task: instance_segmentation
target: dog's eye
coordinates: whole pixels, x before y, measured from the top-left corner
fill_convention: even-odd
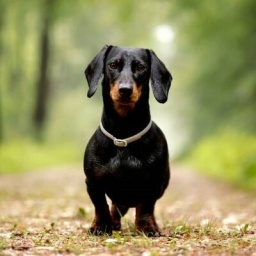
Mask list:
[[[108,65],[111,70],[116,70],[118,68],[118,64],[115,62],[110,62],[112,63],[108,63],[110,64]]]
[[[138,64],[136,67],[136,71],[138,71],[140,73],[144,72],[146,69],[146,67],[142,64]]]

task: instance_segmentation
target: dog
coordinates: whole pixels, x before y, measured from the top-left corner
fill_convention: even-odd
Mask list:
[[[162,104],[166,102],[171,84],[172,76],[163,63],[152,50],[136,48],[113,46],[105,46],[86,67],[85,74],[89,87],[87,97],[91,97],[95,94],[98,84],[102,78],[103,111],[100,125],[87,144],[84,157],[84,170],[86,178],[87,191],[95,208],[95,217],[88,232],[95,235],[112,234],[112,230],[121,230],[121,219],[127,212],[129,208],[136,208],[135,226],[137,231],[149,236],[158,236],[162,235],[156,222],[154,214],[155,203],[163,194],[168,185],[170,176],[168,150],[167,142],[163,133],[157,125],[151,120],[149,102],[149,84],[150,80],[155,99]],[[107,195],[112,203],[110,210],[106,200]]]

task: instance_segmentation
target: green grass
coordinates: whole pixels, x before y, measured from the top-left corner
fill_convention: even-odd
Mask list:
[[[197,168],[201,172],[207,175],[227,181],[244,188],[249,189],[256,189],[256,137],[242,134],[225,132],[212,136],[205,138],[207,139],[202,140],[188,156],[186,159],[187,162]]]
[[[29,251],[36,254],[40,252],[58,254],[76,254],[97,255],[101,254],[108,255],[146,255],[150,256],[173,255],[205,255],[212,254],[216,255],[228,253],[228,255],[243,254],[251,255],[255,248],[256,244],[254,238],[254,233],[250,225],[234,228],[218,228],[215,223],[210,223],[205,226],[198,224],[192,225],[185,222],[169,222],[165,230],[165,236],[157,238],[149,238],[145,236],[136,234],[127,229],[122,234],[115,231],[111,237],[106,235],[98,237],[88,235],[86,230],[81,226],[72,229],[65,233],[60,223],[52,228],[49,223],[49,228],[35,228],[15,225],[7,232],[11,233],[10,239],[7,238],[0,240],[0,252],[8,249],[13,252],[31,250]]]
[[[0,145],[0,174],[7,173],[14,173],[32,170],[50,166],[57,165],[71,164],[76,163],[82,159],[83,149],[79,147],[81,146],[74,143],[65,142],[53,143],[37,143],[31,140],[18,140],[16,141],[4,143]]]

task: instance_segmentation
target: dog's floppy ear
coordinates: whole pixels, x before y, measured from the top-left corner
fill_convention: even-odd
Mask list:
[[[85,74],[89,87],[89,89],[87,95],[89,98],[93,96],[97,89],[97,86],[101,77],[103,73],[104,64],[104,60],[107,53],[111,47],[107,45],[103,47],[103,48],[94,58],[90,63],[85,70]]]
[[[163,103],[167,102],[168,97],[168,93],[171,85],[172,77],[170,73],[167,69],[164,64],[156,55],[152,50],[149,50],[149,52],[151,60],[151,84],[154,96],[158,102]]]

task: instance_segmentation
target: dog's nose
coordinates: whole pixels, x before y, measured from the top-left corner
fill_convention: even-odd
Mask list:
[[[132,93],[132,86],[128,85],[122,85],[121,87],[120,85],[119,92],[120,96],[123,97],[130,97]]]

